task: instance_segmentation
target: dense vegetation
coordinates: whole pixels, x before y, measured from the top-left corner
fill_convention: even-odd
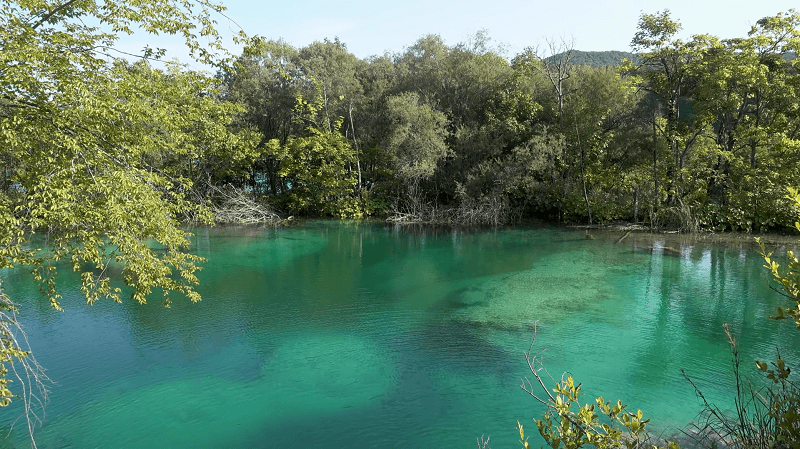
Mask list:
[[[208,207],[197,201],[196,180],[208,176],[211,163],[217,177],[255,147],[256,136],[247,131],[232,133],[229,126],[240,107],[217,100],[213,78],[173,65],[157,70],[147,61],[163,53],[157,49],[145,49],[136,63],[120,58],[114,47],[118,34],[131,32],[137,27],[152,33],[170,33],[182,36],[195,59],[224,68],[226,59],[211,17],[224,9],[205,0],[194,2],[163,0],[97,2],[33,0],[0,2],[0,269],[26,267],[56,310],[60,308],[56,279],[60,267],[66,266],[81,274],[81,291],[89,302],[104,298],[120,301],[124,295],[142,303],[155,288],[168,306],[171,292],[178,292],[193,301],[201,299],[195,290],[198,257],[188,252],[188,238],[180,223],[189,217],[210,222]],[[31,434],[46,400],[46,376],[30,354],[17,318],[14,300],[0,290],[0,406],[7,406],[15,397],[23,408]]]
[[[482,31],[464,43],[448,46],[436,35],[425,36],[401,52],[359,60],[337,38],[296,48],[280,40],[252,40],[235,62],[219,67],[216,80],[178,68],[156,69],[146,62],[99,61],[90,49],[76,49],[70,77],[103,66],[109,82],[120,83],[137,78],[153,87],[169,82],[184,110],[183,140],[171,139],[160,149],[138,158],[143,164],[184,184],[179,193],[193,204],[214,204],[221,220],[255,221],[283,216],[388,217],[392,220],[500,225],[529,219],[590,223],[624,220],[667,228],[760,231],[772,228],[784,229],[791,220],[783,194],[793,184],[800,158],[799,75],[794,56],[800,44],[800,16],[793,12],[759,20],[747,37],[728,39],[699,34],[686,43],[675,38],[681,25],[664,12],[642,15],[632,46],[636,53],[582,52],[551,42],[544,52],[531,47],[509,59]],[[2,191],[18,193],[32,173],[11,151],[3,151]],[[2,101],[6,126],[20,116],[19,94],[10,89]],[[3,75],[10,79],[22,66],[9,65]],[[192,125],[190,106],[204,119]],[[203,217],[185,209],[178,218]],[[76,45],[114,37],[98,35]],[[223,206],[254,211],[244,215]],[[160,126],[166,131],[178,129],[171,123]],[[17,135],[6,148],[19,147]],[[117,88],[116,99],[130,95]],[[99,89],[100,85],[87,88],[90,96]],[[114,120],[101,122],[119,129]],[[166,150],[178,143],[182,149]]]
[[[391,215],[397,220],[509,223],[528,218],[575,222],[640,221],[651,225],[685,229],[738,229],[748,231],[781,228],[792,221],[782,195],[796,179],[800,148],[798,115],[800,75],[791,57],[800,43],[800,16],[793,12],[759,20],[747,37],[728,39],[699,34],[686,43],[674,37],[681,26],[665,12],[642,16],[632,43],[636,61],[596,60],[562,45],[550,45],[546,53],[530,48],[508,60],[481,32],[467,42],[448,47],[437,35],[425,36],[400,53],[359,60],[339,40],[316,42],[299,49],[281,41],[263,41],[246,49],[234,71],[223,72],[222,98],[243,105],[248,111],[236,124],[262,135],[253,160],[243,160],[239,171],[217,181],[248,189],[285,214],[340,216]]]

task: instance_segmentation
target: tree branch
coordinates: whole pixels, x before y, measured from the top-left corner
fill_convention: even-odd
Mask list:
[[[32,27],[34,30],[40,26],[54,16],[54,15],[67,8],[79,0],[69,0],[69,1],[57,7],[53,10],[44,16],[36,23]]]

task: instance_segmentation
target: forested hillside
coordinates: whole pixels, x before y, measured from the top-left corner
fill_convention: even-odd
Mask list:
[[[612,66],[618,66],[623,65],[624,60],[629,60],[636,64],[640,63],[639,57],[635,53],[618,51],[591,51],[589,52],[576,50],[572,50],[570,56],[570,62],[574,65],[583,65],[595,67]],[[549,57],[548,59],[555,62],[566,56],[568,52],[564,52]]]
[[[299,49],[279,40],[263,41],[244,50],[234,71],[223,73],[223,100],[239,103],[247,110],[235,126],[260,132],[261,139],[254,157],[207,178],[217,186],[228,184],[247,189],[283,214],[319,216],[389,216],[396,220],[498,225],[535,217],[556,222],[591,223],[624,220],[682,229],[764,229],[791,222],[784,201],[785,188],[797,183],[800,148],[800,102],[798,65],[784,57],[798,50],[800,17],[796,12],[758,20],[748,36],[728,40],[702,34],[684,42],[675,38],[681,26],[667,12],[642,16],[631,45],[638,56],[614,68],[609,60],[633,55],[622,53],[593,54],[562,47],[555,57],[528,49],[506,60],[481,32],[467,43],[448,45],[435,35],[425,36],[401,52],[359,60],[339,40],[316,42]]]

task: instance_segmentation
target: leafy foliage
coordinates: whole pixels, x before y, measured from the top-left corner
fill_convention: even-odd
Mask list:
[[[765,267],[769,270],[773,277],[781,286],[786,296],[790,301],[796,303],[792,307],[778,308],[777,315],[773,318],[780,319],[793,319],[798,329],[800,329],[800,256],[793,251],[787,251],[787,262],[785,271],[782,270],[780,264],[772,258],[772,253],[765,250],[763,243],[761,243],[761,254],[766,262]],[[795,208],[800,208],[800,192],[796,189],[790,188],[787,198],[791,201]],[[796,221],[794,226],[800,231],[800,222]]]
[[[302,96],[298,97],[297,111],[299,118],[309,124],[306,128],[307,135],[302,137],[289,137],[286,143],[281,145],[278,139],[270,140],[267,145],[267,153],[281,162],[278,175],[285,179],[290,188],[287,194],[287,207],[291,210],[301,213],[313,212],[342,217],[358,215],[357,201],[351,196],[357,184],[354,173],[348,169],[355,160],[355,153],[346,138],[335,130],[341,127],[342,119],[340,118],[327,127],[328,119],[321,87],[319,93],[314,101],[304,100]]]
[[[521,388],[547,408],[543,418],[534,420],[541,435],[549,446],[555,449],[575,449],[587,446],[592,446],[601,449],[624,448],[631,449],[664,447],[670,449],[678,449],[676,442],[668,441],[662,446],[657,445],[645,428],[650,419],[644,419],[641,409],[634,413],[625,411],[627,407],[619,401],[613,406],[600,395],[594,401],[581,403],[582,389],[581,384],[576,384],[571,376],[562,377],[561,381],[555,382],[546,370],[541,359],[542,350],[536,354],[532,354],[535,337],[525,355],[530,371],[536,381],[537,387],[541,387],[546,396],[540,397],[534,390],[534,383],[524,377]],[[523,447],[528,448],[522,425],[517,422]],[[552,391],[544,384],[548,380],[556,384]]]
[[[699,34],[684,42],[676,37],[682,26],[665,11],[642,15],[631,44],[637,53],[613,53],[615,59],[626,58],[616,70],[611,64],[587,65],[582,58],[591,54],[551,43],[549,55],[531,47],[507,60],[504,47],[494,46],[484,30],[456,45],[447,45],[439,35],[425,35],[402,52],[358,61],[339,40],[316,42],[298,50],[280,41],[263,42],[244,51],[238,69],[225,75],[229,97],[243,103],[249,112],[242,124],[263,132],[260,155],[251,167],[250,189],[279,205],[292,188],[289,179],[278,174],[282,162],[273,150],[266,151],[266,142],[276,138],[282,146],[291,137],[308,137],[307,123],[298,125],[294,98],[319,98],[314,127],[343,135],[356,155],[344,163],[346,176],[357,175],[355,200],[387,205],[421,205],[429,212],[487,206],[508,207],[512,213],[472,215],[504,217],[501,221],[538,218],[568,222],[631,220],[686,231],[702,229],[759,231],[782,228],[789,218],[782,193],[793,181],[800,158],[797,66],[791,56],[797,53],[799,19],[794,11],[759,20],[747,38],[725,39]],[[525,175],[523,158],[544,164]],[[559,143],[558,150],[531,143],[553,138]],[[330,214],[313,208],[291,209],[291,213]]]
[[[448,154],[448,149],[445,143],[447,120],[443,113],[433,110],[430,106],[420,103],[419,96],[414,93],[405,93],[400,95],[388,98],[386,106],[390,129],[385,146],[388,152],[394,156],[396,173],[398,177],[406,182],[417,182],[422,179],[428,179],[433,175],[439,161]]]

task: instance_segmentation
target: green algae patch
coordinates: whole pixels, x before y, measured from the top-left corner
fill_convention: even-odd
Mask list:
[[[468,306],[455,312],[458,319],[478,325],[514,329],[530,327],[530,323],[537,320],[547,323],[558,322],[583,311],[595,304],[613,298],[614,288],[609,282],[609,268],[591,252],[579,250],[548,255],[539,259],[530,269],[487,280],[477,289],[465,293],[462,298],[463,303]]]

